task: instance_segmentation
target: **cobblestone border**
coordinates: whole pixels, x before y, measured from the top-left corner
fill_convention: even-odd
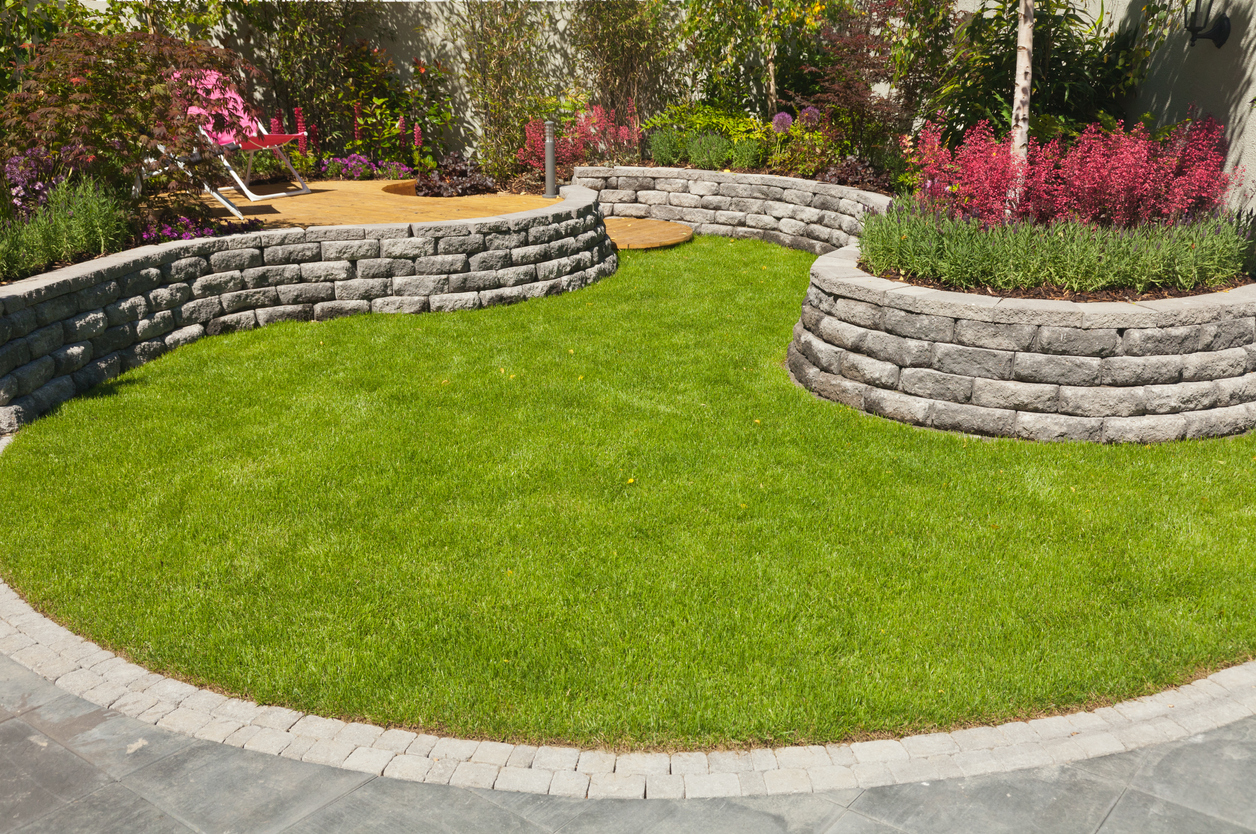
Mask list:
[[[1256,427],[1256,285],[1196,296],[1131,303],[1086,303],[1007,298],[935,290],[874,277],[858,269],[859,247],[852,245],[817,258],[787,359],[793,378],[813,393],[860,410],[905,423],[967,433],[1048,441],[1063,440],[1148,443],[1239,434]]]
[[[506,304],[580,288],[616,271],[618,255],[605,230],[595,192],[570,185],[562,190],[563,201],[552,206],[495,217],[429,223],[360,225],[282,229],[224,237],[172,242],[126,251],[0,287],[0,435],[6,435],[72,397],[172,349],[206,336],[254,328],[282,320],[324,320],[364,312],[411,313],[450,311]]]
[[[698,234],[760,239],[822,255],[857,240],[862,233],[862,218],[866,212],[882,212],[889,206],[890,198],[880,194],[803,179],[769,175],[737,174],[706,170],[618,166],[614,167],[578,167],[574,170],[573,183],[595,190],[607,216],[659,219],[688,225]]]
[[[1229,668],[1188,685],[1094,711],[891,740],[736,751],[692,751],[668,753],[627,753],[456,739],[331,719],[228,697],[151,672],[93,644],[40,615],[0,581],[0,651],[70,693],[98,705],[189,736],[289,758],[425,783],[584,798],[700,798],[803,793],[898,784],[1010,771],[1096,757],[1180,739],[1256,714],[1256,661]]]

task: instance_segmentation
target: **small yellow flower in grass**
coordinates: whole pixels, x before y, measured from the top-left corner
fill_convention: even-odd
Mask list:
[[[743,503],[739,505],[742,508],[747,508],[747,504]]]
[[[442,380],[441,384],[443,385],[445,384],[449,384],[449,380],[445,379],[447,380]]]
[[[754,422],[757,424],[761,424],[761,421],[757,419]]]
[[[569,349],[569,354],[574,354],[574,349]]]
[[[633,484],[635,481],[635,479],[633,478],[629,478],[627,481],[628,484]]]
[[[499,368],[499,372],[503,374],[505,373],[504,368]]]
[[[509,378],[512,379],[516,378],[516,376],[515,374],[511,374]]]
[[[578,377],[579,380],[583,380],[584,379],[583,375],[582,375]]]

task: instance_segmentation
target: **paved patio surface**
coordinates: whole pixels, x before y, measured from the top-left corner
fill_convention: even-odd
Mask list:
[[[702,800],[584,800],[413,783],[260,754],[163,730],[73,696],[7,658],[0,657],[0,832],[350,832],[553,832],[662,833],[809,832],[828,834],[1034,832],[1140,832],[1147,834],[1256,832],[1256,716],[1179,741],[1087,761],[990,776],[801,795]]]

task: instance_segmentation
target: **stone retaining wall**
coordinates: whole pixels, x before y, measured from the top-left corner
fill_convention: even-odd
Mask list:
[[[576,167],[573,182],[598,192],[606,216],[646,218],[677,222],[690,226],[696,233],[765,240],[822,255],[857,240],[862,232],[862,217],[866,211],[883,212],[891,198],[857,189],[789,177],[726,173],[704,170],[620,166],[612,168]]]
[[[794,378],[814,393],[865,412],[916,425],[963,432],[1041,440],[1078,440],[1108,442],[1150,442],[1238,434],[1256,426],[1256,285],[1199,296],[1134,303],[1090,303],[1013,299],[933,290],[874,277],[857,269],[858,248],[852,246],[817,259],[787,360]]]
[[[617,270],[617,254],[605,231],[595,192],[568,186],[563,201],[551,207],[497,217],[452,222],[296,228],[146,246],[0,287],[0,437],[77,394],[202,336],[250,329],[283,320],[323,320],[357,313],[451,311],[504,304],[581,288]]]

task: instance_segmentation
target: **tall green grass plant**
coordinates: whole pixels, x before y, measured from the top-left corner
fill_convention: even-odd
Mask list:
[[[105,188],[93,179],[63,182],[51,192],[48,202],[25,220],[13,219],[0,226],[0,282],[9,282],[35,274],[59,263],[68,263],[119,250],[130,238],[128,216],[125,206]]]

